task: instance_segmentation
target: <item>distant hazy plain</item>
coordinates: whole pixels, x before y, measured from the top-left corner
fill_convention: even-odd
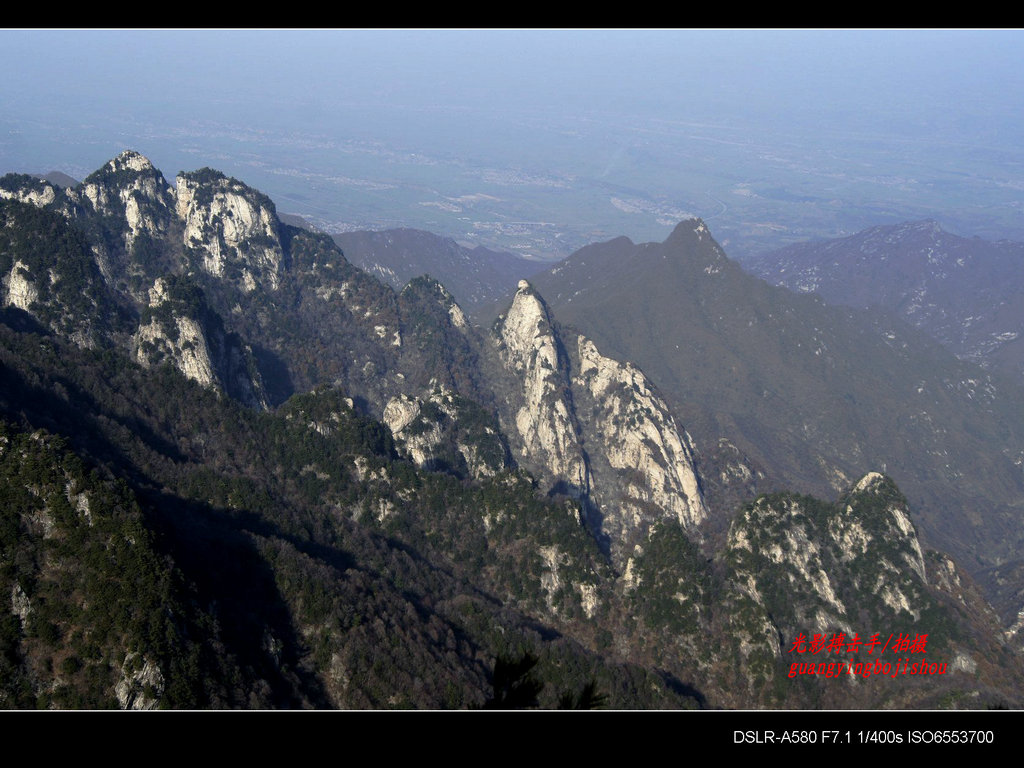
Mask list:
[[[1024,33],[1016,30],[715,30],[344,30],[276,31],[0,30],[0,173],[60,170],[80,180],[125,147],[145,153],[172,181],[177,172],[211,165],[268,193],[282,212],[301,214],[328,231],[409,226],[542,258],[561,257],[586,243],[625,234],[636,241],[661,240],[683,216],[701,215],[730,255],[745,258],[792,241],[846,234],[868,226],[929,217],[958,234],[1024,240]]]

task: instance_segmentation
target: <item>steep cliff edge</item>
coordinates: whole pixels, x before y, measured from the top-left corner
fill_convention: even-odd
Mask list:
[[[586,496],[590,490],[590,472],[572,407],[566,357],[556,336],[545,303],[526,281],[522,280],[507,314],[501,319],[498,334],[499,350],[506,367],[517,375],[521,383],[521,403],[516,409],[514,421],[520,444],[520,455],[531,464],[538,463],[543,467],[547,476],[554,478],[557,489],[577,498]]]
[[[212,275],[226,279],[248,293],[259,287],[272,291],[278,288],[285,258],[280,236],[276,209],[270,199],[238,181],[206,167],[196,172],[179,174],[176,181],[175,211],[184,224],[183,242],[186,248],[202,269]]]

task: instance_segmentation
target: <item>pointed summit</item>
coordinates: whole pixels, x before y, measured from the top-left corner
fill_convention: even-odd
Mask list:
[[[528,281],[524,279],[519,281],[518,288],[510,308],[502,321],[500,335],[509,356],[508,361],[513,367],[520,368],[526,366],[532,355],[540,354],[546,365],[552,370],[558,369],[562,363],[557,352],[558,347],[553,338],[551,320],[547,305]]]
[[[504,314],[499,316],[500,326],[500,334],[506,344],[511,343],[515,347],[518,340],[532,339],[534,335],[549,333],[551,326],[551,320],[547,304],[539,293],[527,279],[520,279],[511,304]]]
[[[154,185],[159,188],[161,197],[169,190],[169,185],[159,170],[155,168],[148,158],[134,150],[125,150],[88,176],[83,183],[84,194],[96,204],[96,197],[104,197],[97,189],[104,186],[106,194],[118,194],[123,190],[141,185]],[[105,203],[100,202],[100,208]]]
[[[865,474],[855,485],[852,490],[854,493],[866,491],[878,492],[881,488],[881,484],[888,482],[890,484],[892,483],[887,477],[878,472],[872,471]]]
[[[701,240],[710,239],[710,232],[704,221],[699,216],[687,219],[681,220],[675,227],[670,235],[664,242],[667,244],[679,241],[690,241],[694,239]]]
[[[545,303],[527,280],[520,280],[512,305],[497,327],[500,354],[506,368],[520,376],[524,404],[515,415],[515,423],[520,438],[521,458],[527,460],[541,458],[539,465],[561,491],[578,498],[586,496],[590,488],[590,472],[568,396],[568,364]]]
[[[284,250],[280,239],[279,222],[273,202],[264,194],[235,179],[208,167],[197,171],[179,174],[176,179],[175,204],[177,215],[185,224],[184,245],[199,267],[211,275],[228,278],[245,292],[250,293],[260,285],[276,291],[284,265]]]
[[[167,263],[160,265],[155,262],[153,243],[161,239],[171,228],[173,213],[173,193],[166,179],[144,156],[132,150],[126,150],[87,177],[82,184],[67,192],[73,202],[99,215],[107,232],[107,243],[117,245],[97,258],[100,269],[108,280],[123,279],[124,275],[146,275],[149,279],[167,268]],[[136,253],[136,244],[141,240],[143,245]]]
[[[108,162],[108,167],[114,171],[126,169],[138,172],[149,171],[155,169],[150,160],[143,155],[133,150],[125,150],[116,157]]]
[[[543,298],[534,286],[527,279],[520,279],[517,284],[517,290],[513,300],[514,303],[523,299],[529,299],[538,304],[542,307],[545,315],[548,314],[547,305]]]
[[[690,218],[682,219],[675,227],[669,238],[670,239],[680,233],[702,233],[707,232],[707,227],[703,220],[699,217],[692,217]]]

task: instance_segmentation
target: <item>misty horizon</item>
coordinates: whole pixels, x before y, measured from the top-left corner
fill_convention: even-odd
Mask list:
[[[844,235],[866,226],[930,217],[959,234],[1024,240],[1021,31],[1015,30],[5,30],[0,52],[10,77],[0,89],[0,171],[39,173],[58,170],[80,179],[127,147],[144,154],[173,181],[174,174],[210,165],[268,193],[282,212],[301,214],[328,231],[410,226],[527,255],[556,257],[596,239],[625,235],[637,241],[663,239],[681,217],[702,216],[730,252],[751,253],[798,240]]]

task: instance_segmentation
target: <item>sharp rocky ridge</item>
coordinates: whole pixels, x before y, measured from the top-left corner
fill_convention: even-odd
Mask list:
[[[127,150],[73,188],[18,174],[0,178],[0,258],[4,375],[2,447],[5,473],[33,491],[18,502],[22,546],[41,547],[54,530],[72,539],[97,521],[73,462],[42,433],[71,424],[68,447],[124,483],[110,509],[134,510],[137,497],[157,524],[164,563],[176,563],[162,589],[176,619],[159,630],[175,642],[161,646],[148,628],[104,639],[102,675],[113,675],[108,699],[123,706],[400,706],[416,694],[415,705],[484,705],[487,676],[473,647],[500,654],[499,634],[525,638],[555,659],[578,658],[606,680],[644,679],[631,703],[739,706],[836,702],[826,685],[788,684],[782,639],[799,632],[866,631],[866,622],[946,621],[934,644],[964,676],[925,691],[860,683],[852,703],[908,705],[934,701],[972,676],[981,701],[1016,696],[1017,665],[1002,684],[986,665],[999,643],[978,640],[997,623],[969,579],[949,558],[920,544],[908,504],[887,476],[866,473],[834,504],[784,492],[753,500],[766,477],[760,465],[724,435],[700,445],[688,432],[673,402],[634,360],[584,328],[562,324],[533,282],[521,281],[504,311],[488,328],[473,325],[449,289],[425,275],[396,290],[351,264],[331,237],[282,223],[269,197],[211,168],[179,174],[173,188],[144,156]],[[37,678],[55,659],[69,680],[99,674],[72,648],[92,593],[61,614],[42,614],[52,573],[35,554],[17,557],[21,571],[2,573],[14,617],[5,626],[19,655],[2,696],[69,705],[77,701],[55,681],[48,694]],[[627,244],[643,258],[665,260],[670,249],[699,240],[704,262],[685,265],[712,279],[733,269],[698,219],[679,226],[665,248]],[[624,243],[586,248],[565,265],[577,293],[560,295],[558,307],[595,288],[578,267],[588,258],[605,264]],[[257,585],[274,609],[261,618],[235,605],[232,578],[240,591]],[[259,567],[245,573],[203,553],[220,545]],[[31,473],[40,462],[62,467],[64,481]],[[795,583],[808,597],[785,602]]]
[[[617,555],[638,546],[660,518],[672,519],[695,533],[708,515],[697,474],[692,441],[639,368],[601,354],[592,339],[559,331],[542,297],[523,279],[495,334],[489,338],[472,330],[456,300],[440,285],[425,288],[419,280],[397,294],[348,262],[327,239],[282,225],[270,198],[212,169],[178,174],[174,189],[144,156],[127,150],[70,191],[37,179],[6,184],[3,195],[59,214],[73,226],[98,227],[103,233],[102,244],[80,254],[84,269],[98,271],[113,302],[138,319],[136,327],[108,328],[109,343],[126,345],[134,359],[146,368],[168,363],[197,383],[257,408],[270,407],[267,379],[278,371],[261,367],[257,347],[285,361],[287,379],[294,379],[295,354],[282,338],[293,323],[312,325],[332,312],[348,321],[307,386],[334,382],[390,427],[417,466],[435,465],[445,424],[456,425],[459,410],[444,405],[453,395],[488,404],[502,418],[491,427],[515,448],[492,467],[520,464],[542,477],[549,490],[582,501],[595,534]],[[4,304],[17,306],[57,330],[75,322],[48,319],[58,308],[39,297],[39,272],[15,261],[8,271]],[[502,372],[501,399],[474,369],[495,354],[502,361],[488,370]],[[424,311],[433,314],[430,331],[442,337],[433,356],[424,357],[418,334],[425,330]],[[424,432],[409,433],[430,402],[445,414]],[[489,466],[470,455],[469,443],[455,441],[456,450],[480,473]],[[278,307],[298,299],[299,313],[290,318]],[[586,402],[587,418],[582,418],[576,401]]]

